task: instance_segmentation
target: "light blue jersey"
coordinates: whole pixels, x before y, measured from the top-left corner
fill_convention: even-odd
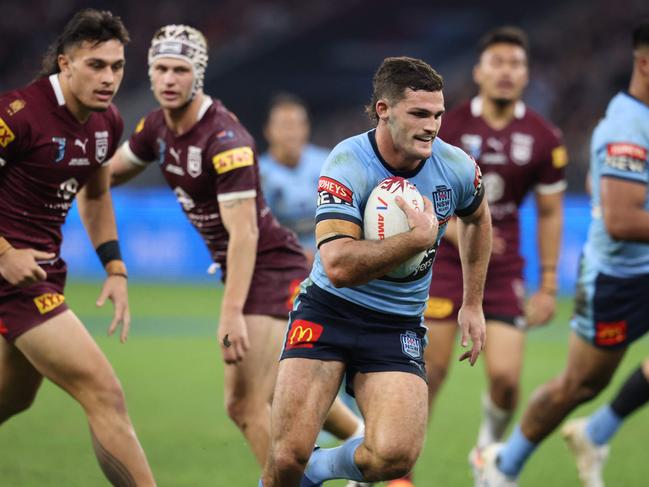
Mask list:
[[[626,93],[622,92],[616,95],[610,102],[605,115],[594,131],[591,143],[591,160],[590,164],[592,196],[592,220],[584,250],[586,261],[598,272],[617,277],[629,277],[649,273],[649,244],[644,243],[616,240],[611,237],[606,230],[601,211],[600,177],[612,177],[632,181],[646,186],[649,181],[648,161],[649,139],[649,106]],[[645,208],[649,212],[649,198],[645,198]]]
[[[272,212],[281,224],[291,229],[297,234],[301,244],[306,248],[315,251],[315,225],[314,216],[316,209],[316,202],[315,193],[321,168],[328,155],[328,151],[309,143],[304,148],[298,164],[294,167],[288,167],[276,161],[269,152],[264,153],[259,159],[262,187],[266,201]]]
[[[379,312],[407,316],[421,316],[424,310],[432,274],[431,270],[436,249],[441,239],[448,221],[453,214],[464,216],[472,214],[479,206],[483,196],[480,172],[476,164],[464,151],[437,138],[433,142],[432,155],[412,171],[398,171],[391,169],[379,154],[375,139],[375,130],[345,140],[336,146],[327,159],[321,171],[318,192],[317,222],[332,219],[346,220],[363,227],[363,215],[369,194],[381,180],[394,176],[404,177],[416,186],[422,195],[428,197],[433,203],[436,215],[440,223],[440,229],[436,245],[430,250],[417,270],[407,278],[395,279],[385,276],[360,286],[340,288],[335,288],[327,278],[318,252],[310,277],[311,281],[327,292],[356,304]]]

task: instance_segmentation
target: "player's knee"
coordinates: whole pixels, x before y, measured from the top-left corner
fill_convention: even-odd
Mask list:
[[[568,374],[563,377],[562,383],[564,395],[567,400],[579,404],[589,401],[595,397],[608,385],[610,378],[606,377],[590,377],[572,376]]]
[[[303,472],[306,467],[312,451],[307,448],[292,447],[289,445],[284,445],[282,446],[277,446],[272,449],[270,457],[272,463],[277,470],[285,472],[293,471],[294,472]]]
[[[371,470],[379,474],[384,479],[392,479],[402,477],[409,473],[413,468],[420,450],[411,446],[400,447],[395,444],[389,445],[385,444],[375,446],[374,448],[368,449],[370,453]]]
[[[503,373],[496,373],[490,377],[490,393],[499,407],[506,409],[514,409],[518,400],[519,388],[519,384],[518,377],[511,374]]]
[[[247,427],[251,417],[251,412],[254,412],[255,408],[251,407],[249,399],[242,396],[232,395],[226,397],[225,403],[225,407],[228,417],[242,430]]]
[[[91,391],[82,391],[78,396],[79,402],[91,413],[97,412],[102,414],[109,413],[115,413],[121,415],[126,414],[126,403],[124,393],[121,385],[116,376],[113,375],[92,381]]]

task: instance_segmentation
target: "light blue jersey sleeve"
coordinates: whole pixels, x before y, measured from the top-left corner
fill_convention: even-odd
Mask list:
[[[455,214],[461,217],[465,217],[474,213],[480,205],[484,196],[484,189],[482,183],[482,175],[480,169],[475,160],[466,154],[462,149],[444,142],[440,140],[439,148],[437,152],[439,158],[444,161],[444,165],[452,171],[454,177],[448,177],[453,184],[452,188],[458,197],[455,206]],[[438,192],[433,192],[433,202],[436,209],[442,204],[442,201],[437,201],[440,197]],[[436,211],[439,220],[442,215],[440,211]]]
[[[648,151],[646,129],[640,122],[631,118],[623,123],[615,124],[615,126],[610,122],[600,127],[593,138],[593,160],[599,165],[600,177],[613,177],[635,181],[647,184],[649,180],[649,172],[647,162],[647,155]],[[646,118],[642,121],[646,124],[648,120]]]
[[[318,204],[316,212],[316,223],[330,219],[337,219],[351,222],[363,227],[363,197],[368,193],[367,188],[368,181],[366,164],[362,159],[362,155],[359,148],[355,147],[353,141],[348,139],[335,147],[326,160],[321,170],[318,185]]]

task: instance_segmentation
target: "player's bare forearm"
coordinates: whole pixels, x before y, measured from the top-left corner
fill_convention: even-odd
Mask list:
[[[491,250],[492,234],[491,218],[486,200],[485,198],[479,208],[472,215],[458,220],[458,246],[462,265],[463,285],[463,306],[481,306],[484,292],[484,287]]]
[[[95,248],[101,244],[108,241],[117,239],[117,233],[111,195],[109,189],[109,170],[107,166],[104,166],[93,175],[77,196],[77,202],[80,216],[93,245]]]
[[[538,218],[537,221],[537,241],[541,271],[541,280],[539,289],[550,294],[555,294],[557,289],[556,277],[557,275],[557,265],[560,249],[563,215],[562,208],[563,192],[545,195],[536,193],[536,202]]]
[[[123,154],[123,150],[121,147],[111,159],[108,165],[110,169],[110,186],[113,187],[118,186],[125,183],[133,178],[143,171],[147,166],[141,166],[130,162]]]
[[[256,219],[254,198],[253,199],[236,200],[219,204],[223,221],[229,235],[226,263],[226,279],[222,307],[223,311],[241,312],[247,298],[256,260],[258,237],[258,228]]]
[[[427,248],[418,241],[411,238],[410,231],[380,240],[355,240],[351,238],[339,239],[327,243],[320,248],[320,255],[330,281],[336,287],[348,287],[361,285],[383,276],[409,258]]]
[[[359,226],[345,221],[333,220],[318,223],[316,227],[316,237],[320,246],[320,256],[326,273],[331,283],[336,287],[358,286],[385,275],[391,270],[416,254],[432,247],[438,239],[438,222],[433,212],[432,204],[428,198],[424,197],[424,212],[416,211],[405,202],[401,197],[397,196],[396,203],[406,216],[410,230],[381,240],[361,240],[361,230]],[[344,235],[352,238],[339,238],[327,241],[329,235],[339,236]]]

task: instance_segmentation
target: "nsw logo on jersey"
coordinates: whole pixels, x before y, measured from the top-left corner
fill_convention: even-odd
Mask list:
[[[444,185],[436,186],[436,190],[432,193],[432,197],[436,215],[441,224],[450,218],[452,198],[452,191]]]
[[[343,184],[329,177],[322,176],[319,180],[318,185],[318,206],[329,204],[340,204],[348,206],[353,206],[353,192]]]

